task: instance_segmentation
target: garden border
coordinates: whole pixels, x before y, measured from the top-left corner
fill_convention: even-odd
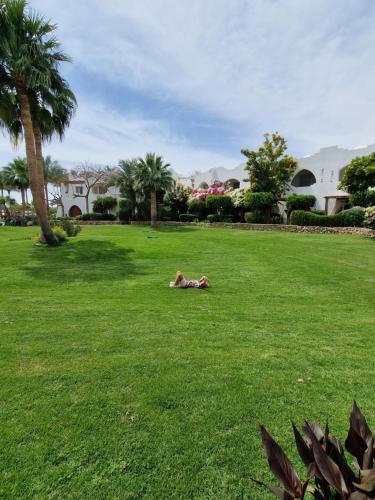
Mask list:
[[[220,227],[236,229],[258,230],[263,231],[270,231],[274,230],[287,232],[310,233],[325,233],[348,234],[354,234],[367,236],[375,238],[375,231],[368,228],[358,227],[331,227],[309,226],[286,225],[282,224],[262,224],[240,223],[227,223],[217,222],[213,223],[197,222],[160,221],[156,222],[158,226],[168,225],[166,226],[186,226],[209,227]],[[148,221],[131,221],[130,225],[147,225],[151,223]]]

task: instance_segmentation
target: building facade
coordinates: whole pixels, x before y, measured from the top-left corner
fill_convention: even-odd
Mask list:
[[[303,194],[313,194],[317,200],[315,208],[323,210],[328,214],[332,214],[341,210],[347,205],[349,197],[347,193],[337,188],[342,178],[345,169],[354,158],[368,155],[375,152],[375,144],[352,149],[346,149],[335,146],[323,148],[317,153],[298,159],[298,167],[291,182],[290,193]],[[58,215],[75,216],[87,213],[86,200],[83,196],[86,192],[84,182],[76,179],[71,179],[62,186],[62,205],[58,209]],[[201,182],[205,182],[209,184],[214,180],[225,181],[232,178],[239,179],[242,188],[250,185],[242,180],[247,176],[244,170],[245,164],[241,164],[234,169],[218,168],[211,169],[205,172],[195,172],[192,176],[183,177],[172,171],[176,180],[186,185],[198,187]],[[92,205],[93,201],[99,197],[111,195],[120,198],[120,193],[117,187],[108,188],[103,185],[97,185],[91,191],[89,197],[89,212],[93,212]]]

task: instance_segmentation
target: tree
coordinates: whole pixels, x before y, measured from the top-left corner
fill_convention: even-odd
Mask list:
[[[229,190],[232,190],[240,188],[240,181],[234,178],[229,178],[231,179],[227,179],[224,183],[225,188]]]
[[[140,189],[145,192],[146,191],[150,192],[151,224],[151,226],[155,226],[157,221],[157,191],[169,191],[173,184],[172,174],[168,168],[170,164],[164,164],[162,156],[158,156],[154,153],[147,153],[144,159],[140,158],[135,173],[135,186],[136,190]]]
[[[89,201],[89,197],[91,192],[94,187],[100,185],[104,185],[109,186],[115,182],[114,170],[109,167],[97,167],[86,162],[78,166],[73,170],[71,172],[73,179],[80,180],[84,185],[86,191],[82,194],[75,193],[72,195],[76,198],[84,198],[86,206],[86,212],[89,213],[90,212]]]
[[[11,187],[9,184],[6,174],[5,170],[4,168],[0,170],[0,191],[2,199],[4,196],[4,191],[8,191],[8,195],[10,195]]]
[[[27,169],[27,165],[26,160],[18,157],[11,162],[3,170],[5,179],[8,185],[9,186],[16,190],[19,190],[21,194],[22,206],[22,210],[24,216],[25,212],[27,200],[27,190],[29,187],[29,181]]]
[[[55,186],[59,186],[65,180],[67,180],[68,176],[67,170],[62,167],[56,160],[52,160],[51,156],[49,155],[44,158],[43,162],[44,178],[45,186],[44,184],[46,203],[47,201],[47,210],[49,206],[49,201],[48,184],[52,184]]]
[[[172,220],[179,220],[179,214],[186,214],[188,210],[188,201],[190,190],[186,189],[183,185],[177,184],[172,190],[167,192],[164,197],[164,204],[170,207]]]
[[[208,189],[209,187],[208,183],[204,181],[202,181],[199,185],[199,189]]]
[[[287,144],[285,140],[278,132],[271,134],[265,134],[265,143],[256,151],[242,149],[241,153],[248,158],[245,168],[249,175],[247,181],[251,183],[251,191],[256,192],[270,192],[278,199],[285,194],[292,176],[298,165],[294,158],[286,154]]]
[[[375,188],[375,153],[370,154],[370,155],[353,159],[344,172],[342,180],[338,188],[345,190],[350,194],[361,193],[365,196],[367,195],[367,191],[371,188]]]
[[[134,158],[132,159],[120,160],[116,178],[116,184],[120,189],[121,194],[125,200],[122,204],[122,206],[127,205],[130,211],[131,218],[134,219],[136,218],[137,209],[137,205],[140,200],[139,197],[139,193],[137,193],[135,185],[135,173],[138,166],[138,159]]]
[[[40,124],[37,118],[35,103],[43,102],[43,91],[48,92],[53,86],[54,79],[58,76],[58,64],[69,59],[61,51],[54,34],[56,27],[35,13],[30,14],[26,11],[27,5],[26,0],[0,0],[0,80],[1,84],[0,107],[0,118],[2,125],[7,131],[12,139],[20,132],[17,123],[21,123],[25,143],[28,171],[34,206],[41,228],[43,240],[50,245],[58,245],[59,243],[52,230],[48,218],[47,208],[44,191],[44,181],[41,148]]]

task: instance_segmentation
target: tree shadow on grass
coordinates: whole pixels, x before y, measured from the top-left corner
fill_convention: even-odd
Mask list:
[[[20,268],[34,279],[38,280],[58,283],[77,282],[88,282],[115,281],[122,280],[141,273],[131,258],[134,249],[120,247],[109,241],[91,240],[70,240],[58,248],[50,248],[42,246],[33,246],[30,256],[30,263]]]

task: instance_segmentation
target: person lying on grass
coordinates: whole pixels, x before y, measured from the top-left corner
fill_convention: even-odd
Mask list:
[[[175,281],[170,282],[170,287],[173,288],[207,288],[208,286],[208,280],[207,276],[203,276],[198,280],[186,280],[182,272],[178,271],[176,275]]]

